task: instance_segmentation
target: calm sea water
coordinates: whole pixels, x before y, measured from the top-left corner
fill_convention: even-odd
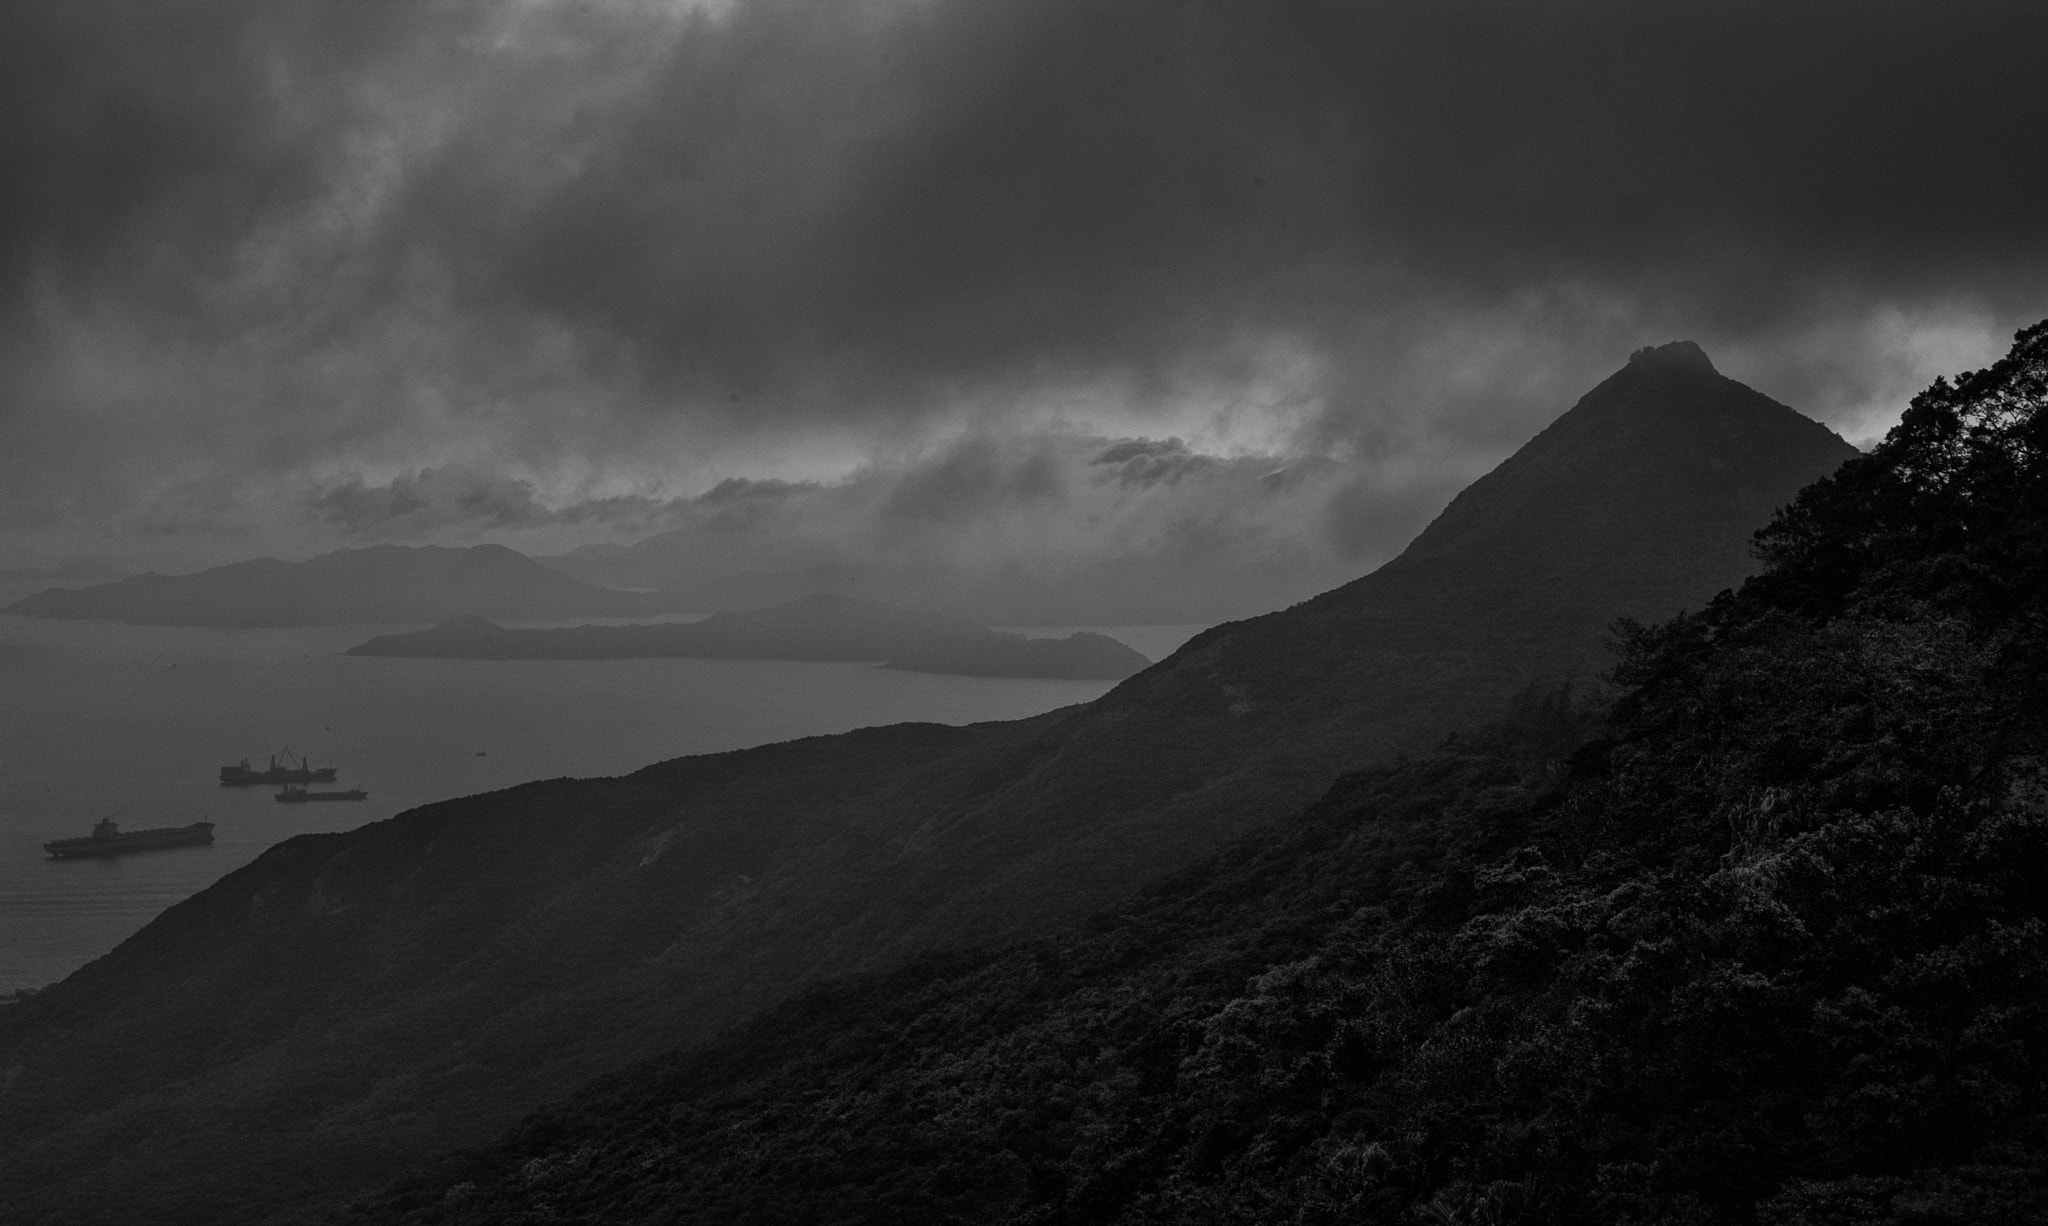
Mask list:
[[[285,630],[202,630],[0,617],[0,995],[53,982],[109,950],[163,910],[294,834],[351,828],[429,802],[551,777],[615,775],[669,758],[901,721],[961,723],[1022,717],[1100,696],[1108,683],[950,677],[884,670],[865,664],[706,660],[528,661],[412,660],[340,656],[342,648],[395,627],[359,626]],[[218,768],[247,756],[257,766],[285,745],[341,772],[334,786],[368,790],[367,802],[296,805],[275,804],[272,788],[221,788]],[[40,844],[82,834],[109,815],[128,830],[214,820],[216,843],[101,860],[50,860]],[[1199,626],[1105,628],[1156,661],[1198,630]]]

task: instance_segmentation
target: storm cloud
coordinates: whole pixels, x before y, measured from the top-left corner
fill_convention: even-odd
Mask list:
[[[860,485],[859,472],[896,473],[862,510],[884,536],[984,523],[986,506],[1071,510],[1078,463],[1018,460],[1018,438],[1186,441],[1114,464],[1120,490],[1158,493],[1199,463],[1344,464],[1350,483],[1269,536],[1366,562],[1643,343],[1692,336],[1729,372],[1857,437],[1872,434],[1932,375],[1989,359],[2014,328],[2048,311],[2048,168],[2031,148],[2048,125],[2048,13],[2033,3],[1303,3],[681,0],[273,0],[27,0],[9,7],[0,68],[0,531],[416,535],[568,522],[619,532],[657,529],[728,478]],[[372,492],[435,485],[432,506],[463,506],[450,481],[474,492],[469,517],[394,511]]]

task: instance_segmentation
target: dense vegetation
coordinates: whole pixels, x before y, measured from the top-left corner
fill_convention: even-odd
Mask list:
[[[1925,392],[1878,450],[1808,490],[1759,538],[1767,573],[1699,614],[1619,633],[1618,698],[1590,742],[1583,713],[1555,694],[1430,756],[1347,778],[1313,809],[1064,934],[819,988],[706,1046],[610,1079],[488,1149],[451,1158],[353,1211],[357,1218],[414,1222],[714,1221],[1321,1222],[2014,1223],[2048,1218],[2048,694],[2048,325],[2038,326],[1998,366]]]

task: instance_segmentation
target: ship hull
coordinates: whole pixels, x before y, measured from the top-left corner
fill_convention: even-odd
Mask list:
[[[54,841],[44,844],[47,853],[54,858],[110,857],[136,852],[213,843],[214,823],[200,822],[187,827],[154,829],[124,833],[102,838],[89,837]]]

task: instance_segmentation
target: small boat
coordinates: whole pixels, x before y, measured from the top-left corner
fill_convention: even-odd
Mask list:
[[[310,791],[303,787],[288,785],[272,798],[279,803],[302,803],[322,801],[357,801],[367,799],[369,794],[365,791],[359,789],[328,791]]]
[[[245,757],[239,764],[220,767],[219,780],[224,786],[250,786],[254,785],[322,783],[335,781],[338,771],[337,767],[314,768],[308,759],[294,755],[288,746],[281,754],[272,756],[266,769],[256,770]]]
[[[51,841],[44,844],[45,850],[53,857],[64,858],[112,856],[132,852],[213,843],[214,822],[202,821],[183,827],[171,827],[122,832],[112,818],[105,818],[96,823],[91,836]]]

